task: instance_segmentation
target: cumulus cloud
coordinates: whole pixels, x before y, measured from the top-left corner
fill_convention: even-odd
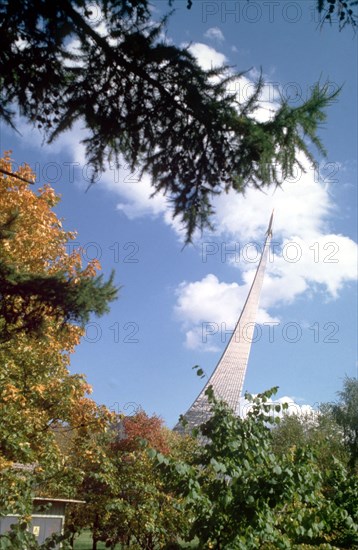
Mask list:
[[[310,241],[305,241],[298,237],[284,240],[279,246],[279,253],[271,252],[262,290],[257,320],[259,324],[279,321],[278,317],[273,317],[270,313],[271,308],[292,303],[298,297],[307,291],[316,292],[323,290],[325,298],[336,299],[345,282],[356,280],[356,267],[357,245],[347,237],[331,234],[328,235],[318,235]],[[197,281],[181,283],[177,290],[176,314],[181,323],[186,335],[185,346],[208,351],[217,351],[217,347],[213,347],[209,337],[215,334],[222,333],[233,328],[242,309],[253,279],[255,271],[252,265],[241,263],[243,284],[222,282],[212,273]]]
[[[113,163],[107,163],[105,171],[98,177],[97,184],[119,196],[116,208],[130,219],[146,216],[156,217],[162,214],[166,222],[170,225],[180,234],[180,223],[171,220],[171,212],[167,200],[161,192],[151,198],[153,191],[150,177],[147,173],[141,176],[139,170],[132,170],[123,159],[118,167]],[[66,162],[58,165],[54,162],[49,163],[48,167],[41,165],[39,170],[42,176],[42,180],[46,180],[46,174],[51,177],[46,181],[52,184],[51,174],[56,172],[57,176],[56,183],[66,183],[70,181],[87,188],[91,181],[92,169],[86,162],[85,147],[81,142],[87,135],[79,122],[72,127],[71,132],[62,134],[51,144],[47,146],[46,151],[57,154],[64,152],[70,153],[72,157],[72,163]],[[23,119],[17,121],[16,125],[23,137],[23,142],[27,142],[32,147],[41,147],[43,138],[38,130],[28,125]]]
[[[275,254],[275,246],[271,252],[263,285],[257,319],[257,324],[279,322],[277,317],[272,316],[270,310],[280,305],[287,305],[306,292],[315,292],[324,291],[325,299],[336,298],[345,283],[356,279],[356,267],[357,245],[347,237],[333,234],[323,235],[318,234],[307,242],[298,236],[284,240],[278,245],[279,249]],[[183,282],[177,287],[177,299],[175,311],[185,333],[185,346],[207,351],[218,351],[218,347],[212,344],[213,335],[221,335],[221,350],[226,340],[226,332],[233,329],[243,306],[251,285],[256,268],[249,264],[245,264],[240,256],[243,284],[221,281],[211,272],[199,281]],[[232,244],[229,249],[233,250]]]
[[[177,290],[177,302],[175,308],[175,314],[182,323],[186,333],[185,346],[191,349],[199,349],[203,351],[217,351],[221,349],[213,341],[213,335],[220,336],[221,342],[225,342],[229,334],[234,328],[245,301],[254,277],[254,270],[247,274],[245,283],[241,285],[235,282],[229,283],[222,282],[213,274],[209,274],[199,281],[181,283]],[[258,323],[277,322],[276,318],[270,316],[266,310],[259,309],[257,317]]]
[[[227,59],[225,55],[219,52],[213,48],[203,43],[198,43],[190,44],[189,50],[194,56],[199,64],[204,70],[208,70],[219,67],[226,63]]]
[[[305,172],[297,168],[293,176],[282,183],[281,187],[268,189],[264,192],[260,192],[256,189],[248,187],[244,197],[238,194],[233,190],[216,198],[214,204],[216,215],[214,220],[217,232],[242,239],[248,238],[259,239],[266,227],[271,211],[275,207],[275,219],[274,223],[275,235],[280,237],[298,235],[304,239],[313,235],[324,231],[327,227],[327,216],[332,213],[335,207],[326,186],[320,182],[316,170],[303,156],[299,154],[299,160],[305,168]]]
[[[246,245],[252,241],[261,247],[271,210],[275,208],[273,248],[264,283],[258,320],[262,322],[272,319],[271,309],[277,305],[291,303],[305,292],[316,292],[325,291],[326,296],[336,299],[345,283],[356,279],[357,244],[347,236],[334,233],[329,223],[337,210],[330,188],[320,175],[320,171],[301,156],[300,160],[307,172],[297,170],[293,177],[283,182],[281,187],[263,192],[248,187],[244,197],[232,190],[215,198],[215,236],[205,235],[204,244],[213,241],[215,246],[230,249],[235,245],[240,250],[239,261],[229,255],[224,259],[241,270],[239,277],[234,271],[231,281],[221,281],[212,273],[197,281],[184,281],[178,287],[175,311],[185,333],[187,347],[202,349],[202,322],[225,323],[233,328],[248,292],[256,265],[254,261],[246,261],[240,254]],[[99,183],[118,197],[117,210],[132,219],[142,216],[161,217],[182,239],[183,229],[178,220],[172,220],[170,207],[165,197],[161,193],[150,199],[152,191],[149,175],[139,176],[138,172],[132,172],[123,162],[120,170],[110,165],[102,176]],[[78,123],[70,133],[63,134],[48,150],[56,152],[66,149],[72,153],[74,163],[84,168],[86,162],[84,148],[80,143],[85,134]],[[189,48],[204,70],[227,63],[225,55],[203,43],[193,43]],[[254,90],[253,79],[258,78],[256,72],[230,83],[240,100],[246,100]],[[277,107],[277,96],[272,95],[272,90],[263,88],[261,108],[255,113],[259,120],[266,120]],[[31,145],[41,145],[41,136],[22,124],[20,128],[25,140]],[[209,344],[204,349],[214,351],[217,347]]]
[[[216,197],[215,204],[215,235],[207,235],[202,244],[202,259],[210,265],[210,256],[221,255],[221,259],[239,269],[242,283],[221,281],[212,273],[197,281],[184,281],[177,288],[176,316],[181,321],[187,347],[216,352],[218,347],[213,345],[209,338],[204,341],[206,322],[214,323],[208,333],[216,327],[222,332],[222,326],[233,328],[250,288],[262,248],[264,237],[271,211],[275,208],[273,241],[268,261],[260,302],[261,307],[257,319],[258,323],[277,321],[271,314],[272,308],[291,303],[304,293],[323,292],[325,299],[336,299],[346,282],[356,280],[357,244],[349,237],[332,232],[329,222],[336,210],[329,190],[306,160],[300,158],[307,172],[297,173],[291,180],[283,182],[282,187],[263,193],[249,187],[244,198],[233,191]],[[239,278],[234,275],[235,282]]]
[[[295,415],[305,419],[305,422],[309,422],[315,423],[317,418],[318,413],[310,405],[297,403],[294,398],[288,396],[284,396],[276,399],[269,398],[265,404],[272,406],[272,416],[281,418],[286,415],[290,416]],[[253,408],[253,404],[242,396],[239,401],[237,413],[243,418],[245,418]],[[285,404],[288,406],[285,410],[281,409],[280,411],[275,410],[275,405],[280,405],[281,406]]]
[[[219,41],[217,42],[221,42],[225,40],[225,38],[221,30],[217,27],[211,27],[205,32],[204,36],[209,39]]]
[[[116,178],[106,180],[106,187],[113,191],[121,197],[121,201],[117,205],[117,209],[125,214],[129,219],[133,219],[147,215],[156,216],[165,213],[167,206],[167,202],[163,194],[159,193],[150,199],[153,190],[151,186],[151,180],[149,176],[145,174],[139,178],[139,172],[133,172],[129,170],[113,169],[113,177],[116,173]]]

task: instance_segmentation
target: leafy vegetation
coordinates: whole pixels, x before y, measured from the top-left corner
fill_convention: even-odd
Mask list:
[[[119,542],[122,549],[145,549],[164,548],[170,542],[175,541],[177,534],[185,520],[177,508],[176,499],[164,490],[163,481],[155,468],[144,443],[144,438],[149,445],[168,456],[176,456],[188,448],[188,442],[164,428],[161,420],[156,417],[149,417],[142,410],[133,417],[118,418],[106,435],[96,439],[97,455],[86,456],[84,461],[82,452],[77,455],[86,473],[76,495],[88,501],[86,506],[73,507],[67,522],[67,529],[72,536],[79,528],[88,527],[92,530],[93,548],[101,541],[106,543],[109,548],[115,548]]]
[[[349,453],[349,463],[352,469],[357,468],[358,464],[358,382],[356,378],[352,378],[346,377],[344,381],[343,388],[342,390],[338,392],[339,399],[338,403],[329,405],[328,408],[336,422],[343,432],[344,443]]]
[[[99,406],[87,396],[92,391],[82,375],[71,375],[68,369],[71,354],[80,340],[82,328],[71,321],[84,319],[91,311],[102,313],[116,292],[111,282],[102,284],[95,274],[100,265],[92,262],[82,269],[79,253],[67,254],[65,243],[75,235],[65,231],[52,209],[57,201],[54,191],[47,185],[34,194],[28,184],[15,177],[0,175],[0,224],[2,231],[0,242],[0,273],[9,283],[1,285],[0,326],[4,335],[0,344],[0,512],[29,516],[32,506],[32,494],[35,486],[38,494],[69,496],[75,492],[75,485],[81,477],[81,470],[68,468],[56,439],[56,432],[62,428],[74,433],[79,448],[87,448],[92,434],[103,431],[112,416],[105,407]],[[31,290],[30,279],[44,282],[44,294]],[[1,165],[11,172],[10,158],[1,159]],[[96,296],[96,300],[85,303],[90,287]],[[31,171],[27,167],[20,169],[20,174],[32,178]],[[47,292],[47,282],[55,280],[52,294]]]
[[[188,520],[174,548],[256,549],[297,548],[311,545],[326,548],[354,548],[358,543],[358,481],[356,475],[350,475],[345,466],[338,459],[334,459],[334,467],[322,472],[319,460],[307,445],[298,444],[278,453],[274,451],[272,426],[279,422],[279,418],[273,414],[272,406],[268,401],[275,392],[276,388],[255,397],[246,396],[254,405],[244,420],[236,416],[226,404],[216,400],[209,388],[208,397],[212,404],[212,417],[200,429],[199,434],[203,443],[189,460],[176,460],[156,452],[152,453],[167,483],[168,490],[180,498],[180,507]],[[280,412],[281,405],[276,405],[276,412]]]
[[[75,238],[75,233],[63,231],[61,222],[52,210],[59,200],[50,186],[44,186],[36,195],[30,188],[28,184],[17,176],[24,176],[33,181],[34,176],[28,167],[24,167],[12,176],[0,174],[0,305],[0,318],[1,340],[5,341],[16,335],[23,333],[33,336],[45,333],[49,325],[56,321],[58,329],[68,330],[73,322],[84,325],[89,319],[91,313],[102,315],[109,310],[108,304],[116,298],[117,290],[113,285],[113,272],[108,282],[103,282],[102,276],[96,276],[97,262],[90,263],[85,269],[81,269],[81,260],[78,252],[71,255],[66,254],[66,243]],[[11,161],[8,155],[0,161],[0,165],[8,174],[12,174]]]
[[[70,374],[68,368],[70,357],[80,339],[82,331],[58,304],[45,299],[37,310],[40,295],[35,292],[28,294],[3,292],[1,322],[8,335],[0,343],[0,515],[19,514],[20,520],[13,530],[0,536],[0,550],[35,550],[39,547],[34,536],[25,529],[31,516],[33,495],[71,497],[86,500],[86,506],[74,505],[68,510],[64,548],[73,548],[82,530],[90,530],[93,550],[102,547],[141,550],[192,548],[238,549],[355,548],[358,544],[357,413],[357,379],[345,379],[337,403],[323,406],[321,412],[307,418],[285,417],[280,421],[281,406],[269,403],[275,389],[250,398],[252,406],[246,418],[236,417],[226,404],[216,400],[209,388],[208,395],[213,415],[194,435],[182,437],[165,428],[159,417],[148,417],[142,410],[132,417],[116,416],[89,398],[90,388],[82,376]],[[57,199],[52,189],[44,186],[36,195],[23,180],[33,177],[27,167],[20,170],[23,179],[4,174],[0,179],[0,222],[3,230],[0,241],[0,265],[22,275],[58,277],[65,288],[81,289],[81,280],[94,281],[99,264],[93,263],[82,269],[78,253],[67,254],[65,244],[74,235],[64,231],[52,209]],[[40,331],[23,321],[40,314]],[[7,156],[1,163],[11,175],[11,163]],[[42,549],[51,548],[54,541],[49,540]],[[97,311],[93,303],[88,311]],[[21,288],[23,278],[15,283]]]
[[[346,379],[337,404],[327,405],[315,419],[284,418],[279,425],[269,403],[273,390],[252,398],[253,408],[245,420],[237,417],[209,392],[213,415],[195,437],[180,438],[163,427],[161,420],[141,412],[130,418],[115,417],[89,398],[90,389],[83,376],[69,374],[69,357],[80,340],[83,325],[92,313],[103,315],[116,295],[112,277],[106,282],[96,273],[100,266],[94,262],[83,268],[78,253],[66,254],[65,245],[75,234],[64,231],[53,210],[58,198],[48,185],[34,194],[28,184],[35,178],[27,166],[13,173],[9,155],[0,161],[0,495],[0,515],[19,513],[20,521],[10,533],[0,536],[0,550],[37,549],[35,537],[25,529],[30,518],[33,494],[84,498],[87,506],[73,506],[68,515],[65,546],[80,545],[79,533],[89,528],[92,548],[164,549],[186,548],[245,549],[308,548],[358,548],[357,523],[358,388],[356,379]],[[0,0],[0,117],[11,125],[16,124],[16,105],[27,119],[40,128],[49,142],[79,121],[84,122],[86,154],[96,176],[108,160],[123,161],[152,175],[153,192],[165,192],[186,228],[188,242],[197,227],[202,228],[210,222],[213,195],[233,188],[242,194],[249,182],[259,188],[278,184],[293,173],[302,152],[312,160],[312,146],[325,153],[317,131],[333,98],[328,86],[317,84],[306,102],[294,108],[283,102],[265,123],[254,119],[263,82],[259,79],[252,97],[240,103],[228,84],[244,76],[226,67],[204,71],[187,48],[174,47],[161,38],[167,19],[154,23],[147,0],[100,0],[104,33],[91,23],[90,2],[83,0],[52,2],[41,0]],[[356,26],[355,0],[317,0],[323,24],[338,17],[339,27]],[[54,546],[49,540],[44,549]]]

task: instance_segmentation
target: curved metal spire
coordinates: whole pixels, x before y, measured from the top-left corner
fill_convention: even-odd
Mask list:
[[[185,430],[189,431],[207,420],[210,415],[209,404],[205,392],[210,385],[216,397],[223,400],[236,412],[238,409],[246,372],[251,346],[265,270],[272,236],[273,212],[272,212],[267,231],[263,249],[258,267],[248,295],[240,316],[228,343],[214,371],[202,390],[184,416],[187,423]],[[179,422],[174,429],[178,431],[185,431]]]

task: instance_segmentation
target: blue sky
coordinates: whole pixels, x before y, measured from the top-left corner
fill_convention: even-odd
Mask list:
[[[215,232],[197,236],[193,245],[183,248],[183,237],[177,223],[172,221],[168,205],[162,195],[149,200],[149,180],[145,175],[141,181],[125,167],[119,170],[110,167],[86,194],[89,170],[86,165],[80,140],[85,135],[79,126],[50,146],[42,144],[41,134],[19,119],[20,137],[2,123],[0,137],[1,151],[12,149],[15,165],[28,162],[36,172],[38,184],[50,183],[63,198],[57,209],[66,229],[79,231],[75,246],[82,246],[84,259],[99,258],[106,276],[115,268],[117,285],[122,285],[119,298],[105,317],[92,320],[72,360],[71,371],[85,373],[94,390],[93,398],[117,411],[132,412],[139,407],[162,416],[170,428],[190,405],[203,385],[191,368],[198,363],[209,376],[214,368],[243,305],[256,267],[255,261],[273,208],[275,212],[273,241],[275,245],[267,270],[258,319],[260,324],[251,353],[244,389],[254,393],[278,385],[280,396],[314,406],[323,401],[333,401],[345,375],[357,376],[356,348],[357,198],[357,69],[356,38],[350,28],[340,34],[336,25],[319,30],[312,2],[233,2],[195,2],[190,12],[185,9],[186,1],[174,2],[176,10],[169,23],[166,39],[178,44],[188,44],[200,63],[206,67],[225,62],[248,73],[235,86],[238,94],[249,94],[253,80],[262,68],[267,83],[262,93],[262,107],[256,116],[264,118],[276,107],[279,91],[293,104],[298,104],[317,80],[330,81],[332,89],[344,85],[338,100],[328,111],[328,118],[319,133],[328,152],[326,160],[318,156],[316,168],[306,163],[307,173],[297,173],[293,181],[284,182],[282,188],[261,193],[249,188],[245,198],[231,193],[216,200]],[[168,7],[165,1],[154,4],[153,17],[159,16]]]

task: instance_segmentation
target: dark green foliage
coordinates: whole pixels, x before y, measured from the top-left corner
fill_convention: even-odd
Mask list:
[[[34,335],[43,335],[45,318],[50,308],[52,320],[59,320],[64,324],[68,322],[75,322],[83,325],[89,321],[91,312],[99,316],[109,311],[109,303],[116,299],[118,289],[113,285],[114,271],[107,281],[103,281],[103,276],[80,278],[75,284],[67,273],[58,273],[51,275],[27,272],[11,265],[1,257],[1,244],[3,239],[8,239],[14,236],[14,227],[18,213],[14,212],[13,216],[8,219],[0,228],[0,318],[1,340],[5,341],[18,332],[25,332]],[[22,302],[19,308],[19,298]]]
[[[219,550],[282,549],[318,547],[325,548],[353,548],[358,544],[357,531],[357,478],[349,476],[343,465],[337,460],[334,468],[323,474],[315,456],[308,448],[299,447],[277,455],[274,451],[271,426],[279,422],[277,415],[279,406],[273,406],[269,401],[276,388],[255,397],[246,396],[252,403],[252,408],[245,419],[238,418],[225,404],[213,398],[212,392],[208,392],[208,397],[212,404],[213,417],[200,428],[201,436],[204,440],[200,448],[189,460],[183,461],[174,460],[153,452],[167,485],[167,490],[180,497],[183,512],[188,519],[186,530],[181,532],[177,545],[171,548],[213,548]]]
[[[348,471],[336,460],[335,468],[325,472],[324,479],[324,494],[331,507],[332,513],[330,523],[330,528],[335,537],[334,542],[339,548],[358,549],[358,477],[352,471]]]
[[[317,133],[319,124],[325,118],[324,110],[335,97],[325,85],[316,85],[308,101],[296,109],[284,102],[269,122],[261,123],[251,117],[257,108],[263,81],[258,80],[254,96],[239,104],[235,93],[228,91],[228,83],[241,76],[224,67],[207,71],[202,70],[188,50],[168,44],[160,38],[166,21],[153,24],[146,0],[100,0],[96,4],[102,11],[107,34],[100,34],[92,23],[89,0],[51,2],[44,0],[0,0],[0,83],[1,89],[0,116],[12,125],[15,118],[10,106],[19,105],[23,115],[43,130],[50,142],[80,119],[88,132],[85,140],[87,159],[94,167],[94,175],[104,168],[106,160],[126,161],[132,169],[136,166],[152,175],[153,192],[163,191],[173,205],[173,215],[182,219],[187,231],[187,240],[191,239],[195,228],[209,225],[213,195],[233,188],[242,193],[249,182],[259,188],[272,184],[279,184],[294,172],[300,150],[312,158],[306,138],[323,151]],[[67,44],[76,39],[78,47],[70,52]]]
[[[2,323],[2,339],[7,339],[15,332],[23,331],[35,334],[41,333],[45,313],[51,308],[53,319],[61,319],[64,323],[70,321],[76,322],[82,325],[89,321],[90,313],[100,316],[109,311],[109,303],[115,299],[117,291],[113,284],[114,273],[112,273],[108,281],[103,282],[103,275],[93,278],[84,278],[74,285],[71,280],[59,275],[36,275],[29,273],[22,273],[0,261],[0,316]],[[16,308],[15,303],[18,298],[22,298],[22,307],[21,311]]]
[[[317,0],[317,9],[321,17],[321,27],[325,22],[329,22],[331,24],[334,22],[338,22],[339,30],[341,30],[349,24],[355,31],[358,23],[358,17],[356,8],[358,4],[358,0]]]

